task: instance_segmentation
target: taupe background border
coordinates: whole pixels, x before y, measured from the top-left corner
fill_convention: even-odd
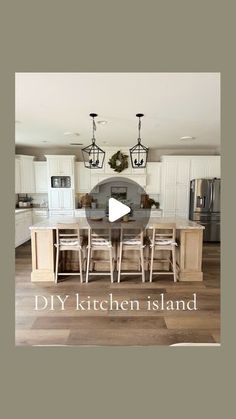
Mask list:
[[[1,324],[1,360],[3,364],[3,399],[6,403],[4,417],[42,418],[87,417],[129,417],[134,418],[150,416],[169,418],[175,416],[184,418],[221,417],[228,411],[233,389],[230,379],[233,375],[234,356],[235,348],[233,342],[235,312],[234,308],[235,284],[235,220],[235,95],[235,67],[234,20],[233,1],[169,1],[92,1],[15,1],[7,0],[1,7],[0,39],[2,44],[0,89],[1,111],[1,163],[0,167],[1,191]],[[20,71],[51,72],[84,71],[108,71],[221,72],[222,94],[223,213],[222,246],[222,348],[169,348],[165,347],[131,348],[31,348],[14,346],[14,132],[14,73]]]

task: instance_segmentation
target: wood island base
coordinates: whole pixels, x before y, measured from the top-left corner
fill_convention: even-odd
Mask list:
[[[177,237],[178,243],[177,252],[178,276],[178,281],[203,281],[202,261],[203,229],[198,227],[182,228],[177,226]],[[55,231],[54,227],[48,227],[43,228],[43,226],[38,227],[36,225],[31,228],[32,265],[31,282],[37,282],[41,281],[46,282],[55,282],[55,273]],[[130,262],[128,254],[126,260],[127,268],[125,269],[131,269],[134,264],[133,254],[134,252],[130,256]],[[65,263],[75,264],[77,263],[76,259]],[[147,259],[149,249],[145,248]],[[145,270],[147,270],[147,262],[145,262]],[[159,265],[156,269],[160,269]],[[162,269],[167,268],[162,266]]]

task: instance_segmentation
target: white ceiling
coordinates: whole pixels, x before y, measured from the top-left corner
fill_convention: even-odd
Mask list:
[[[71,142],[79,142],[86,146],[91,142],[92,126],[89,115],[92,111],[99,115],[97,120],[108,120],[107,125],[97,125],[96,137],[98,145],[130,145],[135,145],[137,136],[137,119],[135,115],[139,112],[144,113],[141,135],[144,145],[154,148],[206,147],[211,148],[220,147],[220,73],[16,73],[16,122],[16,145],[43,147],[66,147]],[[191,141],[178,141],[182,136],[192,136],[197,138]],[[81,135],[63,135],[67,131]]]

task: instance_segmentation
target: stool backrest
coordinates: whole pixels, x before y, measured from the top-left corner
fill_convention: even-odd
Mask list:
[[[81,245],[79,224],[75,223],[57,223],[56,228],[56,242],[58,246],[60,242],[60,239],[74,239],[78,240],[79,245]]]
[[[151,226],[152,232],[153,240],[162,240],[160,239],[166,240],[170,240],[175,241],[176,237],[176,224],[174,223],[156,223]]]

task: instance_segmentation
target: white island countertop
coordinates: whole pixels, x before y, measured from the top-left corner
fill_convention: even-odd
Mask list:
[[[86,218],[74,217],[53,217],[43,221],[35,224],[30,227],[30,229],[56,229],[57,223],[78,223],[81,229],[89,229],[89,224]],[[180,218],[152,217],[149,221],[145,228],[151,228],[155,224],[176,223],[176,229],[198,229],[202,230],[205,227],[195,222]],[[144,224],[139,220],[131,222],[115,222],[111,223],[104,217],[103,221],[96,221],[92,223],[92,227],[97,229],[110,227],[116,229],[121,227],[133,228],[142,226]]]

